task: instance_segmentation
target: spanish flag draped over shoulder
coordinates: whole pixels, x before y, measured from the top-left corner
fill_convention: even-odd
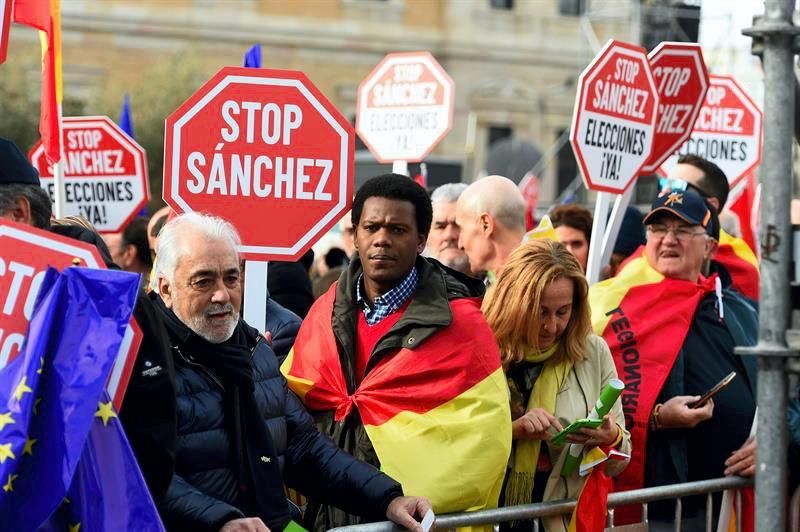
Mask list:
[[[61,157],[61,133],[59,111],[59,105],[63,99],[61,44],[60,0],[13,0],[13,17],[15,22],[39,29],[42,52],[42,78],[40,124],[39,129],[47,160],[51,164],[59,161]]]
[[[290,386],[311,411],[334,411],[336,422],[345,419],[355,407],[385,472],[402,484],[405,493],[429,497],[437,513],[496,508],[511,448],[511,423],[508,390],[497,346],[491,331],[483,319],[477,300],[464,298],[450,301],[453,321],[413,350],[404,348],[380,361],[365,377],[352,395],[348,393],[331,324],[336,287],[335,283],[312,308],[299,330],[295,344],[281,368]]]
[[[615,480],[615,491],[643,488],[646,450],[649,418],[661,389],[675,361],[687,334],[697,307],[704,295],[713,291],[715,276],[693,283],[688,281],[666,278],[648,265],[645,257],[639,254],[625,265],[616,277],[590,287],[589,297],[594,332],[603,337],[610,349],[620,378],[627,384],[621,398],[626,425],[631,434],[633,451],[629,465]],[[618,509],[619,523],[636,521],[639,511],[638,507]]]
[[[720,231],[719,247],[714,259],[728,271],[732,279],[732,288],[747,297],[755,301],[759,300],[760,278],[758,260],[755,254],[744,240]]]

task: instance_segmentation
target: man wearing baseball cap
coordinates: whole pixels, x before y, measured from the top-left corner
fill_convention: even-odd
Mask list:
[[[669,192],[656,199],[644,219],[647,240],[644,253],[628,262],[615,277],[591,287],[590,298],[594,330],[608,342],[620,377],[626,384],[622,402],[634,449],[630,465],[615,483],[616,491],[707,479],[735,474],[754,475],[755,441],[749,438],[755,411],[755,368],[752,360],[734,355],[734,346],[755,344],[757,336],[757,313],[739,293],[723,289],[717,275],[703,276],[704,267],[717,250],[718,221],[702,196],[692,189]],[[683,514],[685,530],[705,527],[705,497],[684,499]],[[674,526],[674,505],[649,505],[650,530],[661,530],[657,522],[662,519]],[[725,389],[703,405],[693,404],[733,370],[737,375]],[[625,509],[617,515],[632,522],[637,517],[632,509]]]

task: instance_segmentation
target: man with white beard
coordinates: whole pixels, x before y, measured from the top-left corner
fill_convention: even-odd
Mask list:
[[[193,213],[178,216],[163,227],[158,241],[157,290],[150,295],[160,312],[167,330],[175,365],[177,434],[174,475],[158,509],[169,530],[205,530],[227,532],[261,532],[284,530],[291,520],[300,520],[299,512],[285,497],[284,484],[368,520],[390,519],[404,527],[421,532],[418,520],[432,507],[423,497],[404,497],[401,486],[388,476],[339,449],[329,438],[318,432],[312,419],[280,374],[277,358],[263,335],[240,319],[242,288],[237,233],[229,223],[219,218]]]
[[[431,227],[426,243],[425,256],[436,259],[446,266],[466,274],[470,274],[470,267],[468,258],[464,250],[459,247],[458,243],[460,232],[460,228],[455,220],[456,207],[458,199],[467,187],[466,183],[448,183],[435,189],[431,195],[431,199],[433,210],[433,215]]]

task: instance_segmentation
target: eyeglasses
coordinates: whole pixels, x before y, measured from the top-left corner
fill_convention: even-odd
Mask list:
[[[664,177],[658,179],[659,192],[661,197],[661,192],[666,190],[675,191],[685,191],[689,189],[693,190],[702,196],[702,197],[707,199],[709,196],[697,187],[693,185],[685,180],[676,178],[662,178]]]
[[[682,226],[672,227],[660,224],[647,225],[647,230],[655,237],[659,239],[664,239],[669,231],[675,236],[675,238],[684,243],[689,241],[696,236],[706,235],[706,232],[702,231],[694,231],[691,226]]]

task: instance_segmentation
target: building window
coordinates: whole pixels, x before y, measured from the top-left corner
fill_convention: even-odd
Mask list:
[[[512,136],[512,128],[508,126],[490,126],[488,130],[488,147],[490,148],[498,141],[505,138]]]
[[[514,0],[489,0],[490,7],[493,9],[504,10],[513,10]]]
[[[559,0],[558,4],[559,8],[559,14],[567,16],[579,16],[585,13],[588,0]]]

